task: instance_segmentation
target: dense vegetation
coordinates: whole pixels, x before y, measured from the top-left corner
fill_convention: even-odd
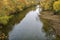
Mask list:
[[[49,10],[54,12],[54,14],[60,14],[57,12],[60,12],[60,7],[59,9],[60,5],[60,0],[41,0],[40,3],[40,4],[44,11],[45,10]]]
[[[21,11],[26,8],[31,6],[37,4],[37,1],[33,0],[0,0],[0,24],[2,24],[6,25],[8,23],[9,19],[13,17],[12,14],[14,14]]]
[[[59,1],[55,1],[53,5],[53,7],[54,11],[58,13],[59,15],[60,9],[60,1],[58,0]]]

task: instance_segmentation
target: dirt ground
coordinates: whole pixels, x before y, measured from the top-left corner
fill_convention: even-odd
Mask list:
[[[45,11],[41,12],[41,15],[40,16],[44,19],[50,20],[50,24],[53,24],[51,25],[55,30],[56,34],[60,36],[60,15],[54,15],[52,11]]]

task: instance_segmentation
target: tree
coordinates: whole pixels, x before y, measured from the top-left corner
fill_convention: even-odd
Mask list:
[[[41,0],[40,3],[40,4],[44,11],[45,10],[52,10],[53,6],[53,4],[55,0]]]
[[[55,1],[53,5],[54,12],[56,15],[59,11],[60,13],[60,1]]]

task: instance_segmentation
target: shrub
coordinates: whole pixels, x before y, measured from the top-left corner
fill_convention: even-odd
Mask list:
[[[25,8],[23,7],[28,7],[32,5],[34,5],[35,0],[0,0],[0,23],[5,24],[7,24],[10,18],[11,14],[16,13],[19,11],[19,12]],[[31,2],[32,1],[34,2]]]
[[[0,23],[4,25],[6,25],[7,24],[9,20],[12,16],[0,16]]]
[[[56,1],[55,3],[54,1],[53,7],[54,11],[59,12],[60,10],[60,1]]]
[[[40,2],[40,6],[44,9],[42,10],[52,10],[53,6],[53,4],[55,0],[41,0]]]

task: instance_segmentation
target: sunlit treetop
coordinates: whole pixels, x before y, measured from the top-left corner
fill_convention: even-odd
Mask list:
[[[54,10],[59,11],[60,11],[60,1],[55,1],[57,2],[54,2],[53,6]]]

